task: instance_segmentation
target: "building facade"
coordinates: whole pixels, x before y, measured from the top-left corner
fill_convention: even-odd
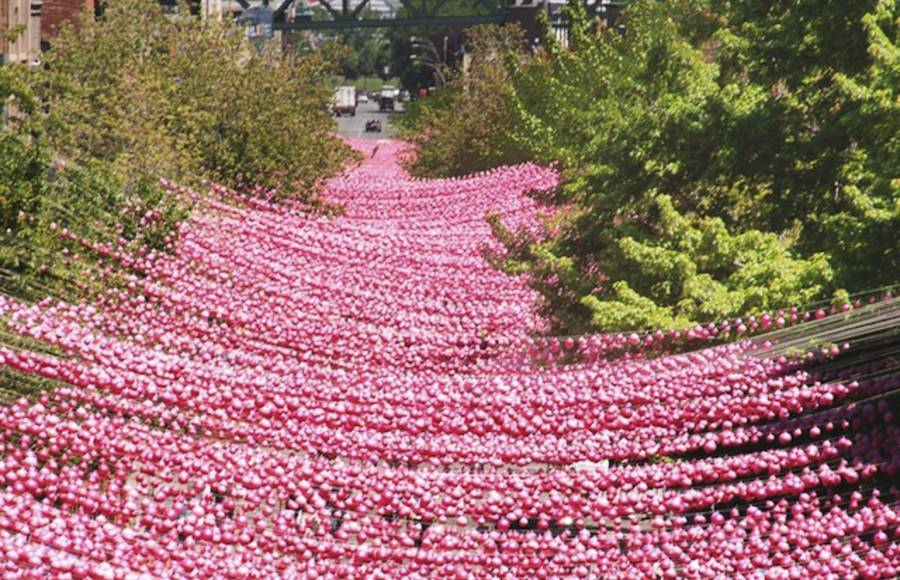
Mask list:
[[[95,0],[43,0],[43,7],[40,26],[41,36],[41,40],[45,43],[52,43],[52,39],[63,25],[76,22],[80,13],[85,10],[91,11],[95,11]]]
[[[16,31],[13,39],[0,38],[0,58],[4,62],[19,62],[36,63],[40,61],[40,51],[50,45],[62,26],[76,22],[80,13],[86,10],[91,12],[95,11],[95,0],[0,0],[0,30],[8,32]]]
[[[4,35],[0,40],[0,61],[5,62],[23,62],[28,63],[38,61],[40,57],[41,39],[41,17],[43,5],[41,0],[0,0],[0,30],[16,34],[11,40]]]

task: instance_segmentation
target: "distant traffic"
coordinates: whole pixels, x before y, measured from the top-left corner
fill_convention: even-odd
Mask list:
[[[380,112],[393,112],[396,108],[395,103],[409,101],[413,97],[407,89],[398,89],[390,85],[384,85],[381,90],[368,92],[359,90],[352,86],[338,86],[334,92],[332,103],[332,113],[338,117],[347,115],[356,116],[357,107],[361,104],[366,104],[370,102],[377,103]]]

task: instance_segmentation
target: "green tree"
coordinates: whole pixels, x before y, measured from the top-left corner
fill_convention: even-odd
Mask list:
[[[383,76],[384,68],[390,64],[390,43],[384,30],[377,28],[361,28],[345,30],[323,30],[320,34],[324,40],[341,49],[336,56],[339,60],[338,69],[343,77],[354,80],[364,77],[376,77]],[[332,18],[324,8],[316,7],[313,11],[313,19],[319,21],[328,20]],[[381,15],[367,7],[360,14],[358,18],[368,20],[379,20]]]
[[[187,202],[158,186],[161,176],[191,186],[208,179],[240,188],[260,186],[277,188],[278,195],[314,202],[316,182],[339,168],[349,150],[331,134],[332,120],[325,107],[330,97],[327,64],[317,55],[298,57],[268,48],[261,52],[247,46],[241,30],[230,23],[203,22],[185,9],[170,15],[156,4],[135,0],[123,0],[109,5],[99,21],[86,13],[77,29],[65,30],[45,57],[45,70],[16,65],[0,66],[0,101],[11,112],[0,136],[0,289],[35,301],[49,294],[69,299],[120,282],[121,265],[109,259],[109,252],[167,251],[191,208]]]
[[[509,119],[479,159],[479,168],[505,162],[502,151],[517,150],[536,161],[557,162],[566,180],[552,200],[560,203],[546,239],[532,239],[523,233],[506,231],[496,217],[491,223],[510,251],[498,263],[513,272],[526,273],[543,298],[543,309],[560,331],[676,326],[808,302],[843,288],[853,291],[897,282],[900,277],[898,146],[898,8],[894,0],[869,0],[849,6],[803,0],[775,5],[763,1],[681,0],[670,2],[638,0],[628,5],[622,18],[625,32],[604,29],[575,2],[568,7],[571,23],[569,47],[562,47],[547,33],[541,50],[531,58],[507,57],[508,86],[494,116]],[[461,108],[462,96],[408,120],[426,133],[418,142],[423,171],[449,175],[466,169],[451,156],[440,157],[485,123],[477,105]],[[428,129],[455,113],[458,130],[428,139]]]
[[[417,153],[411,166],[412,172],[422,175],[452,176],[483,170],[498,164],[511,164],[525,160],[524,151],[511,141],[498,137],[513,130],[513,118],[506,104],[511,88],[504,61],[508,52],[520,53],[523,42],[522,31],[513,25],[501,28],[486,26],[469,29],[467,44],[471,59],[468,72],[458,71],[452,75],[449,86],[437,94],[410,104],[406,113],[395,117],[402,136],[413,144]]]
[[[685,2],[670,4],[638,0],[625,13],[626,35],[599,29],[573,5],[572,51],[552,45],[542,57],[514,69],[512,107],[518,118],[516,140],[538,160],[560,160],[568,181],[561,195],[573,204],[556,219],[559,234],[544,242],[519,243],[518,269],[528,266],[560,328],[674,326],[804,302],[826,295],[838,286],[859,289],[898,281],[898,243],[888,232],[897,228],[897,192],[896,5],[892,2],[868,2],[829,11],[816,2],[792,2],[774,7],[762,2]],[[676,214],[699,239],[711,239],[715,244],[687,244],[672,237],[671,225]]]
[[[136,177],[166,178],[193,185],[207,178],[236,187],[259,185],[277,189],[281,194],[306,198],[321,175],[339,169],[348,152],[332,134],[333,122],[325,107],[330,98],[327,63],[314,54],[285,54],[272,45],[260,52],[249,47],[239,27],[228,21],[202,20],[185,9],[172,14],[141,0],[123,0],[109,4],[99,20],[86,13],[77,27],[65,30],[46,56],[47,67],[41,95],[52,114],[46,129],[58,150],[75,161],[88,158],[106,160],[131,181]]]

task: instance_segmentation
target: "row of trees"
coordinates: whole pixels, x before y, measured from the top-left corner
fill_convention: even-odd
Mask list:
[[[492,221],[509,250],[501,264],[512,271],[526,272],[544,298],[545,309],[561,331],[673,327],[791,305],[897,282],[900,277],[900,149],[898,7],[894,0],[868,0],[851,4],[814,0],[795,0],[775,5],[763,1],[683,0],[668,2],[636,0],[623,12],[624,31],[603,29],[575,3],[568,8],[572,23],[569,48],[561,47],[548,35],[540,52],[528,56],[510,49],[507,35],[485,48],[483,59],[492,63],[459,77],[443,100],[421,105],[404,123],[420,154],[412,170],[432,174],[458,174],[495,164],[530,159],[559,163],[567,182],[554,201],[561,205],[545,239],[534,239]]]
[[[318,37],[327,41],[336,41],[340,49],[337,59],[339,71],[345,78],[353,80],[366,77],[397,78],[402,86],[412,90],[441,85],[445,67],[461,63],[467,40],[465,32],[457,27],[441,26],[403,26],[380,28],[365,28],[346,30],[325,30],[318,33]],[[440,6],[437,15],[442,17],[488,13],[486,7],[459,0],[449,0]],[[322,8],[313,8],[311,17],[315,20],[330,20],[331,16]],[[366,7],[358,17],[364,20],[378,20],[382,16]],[[401,19],[411,16],[407,6],[399,6],[396,17]]]
[[[161,177],[193,187],[207,179],[239,189],[261,186],[280,196],[313,202],[315,187],[320,178],[339,169],[350,152],[332,135],[333,122],[326,108],[330,98],[329,65],[316,55],[285,54],[275,48],[258,51],[248,45],[241,29],[231,22],[203,21],[183,6],[173,11],[142,0],[119,0],[108,5],[100,19],[86,13],[75,28],[64,30],[44,57],[45,67],[35,68],[0,66],[0,97],[10,113],[0,137],[0,288],[22,294],[68,294],[85,290],[81,247],[58,234],[63,231],[100,243],[129,247],[166,248],[177,232],[177,225],[190,211],[184,200],[174,199],[157,186]]]

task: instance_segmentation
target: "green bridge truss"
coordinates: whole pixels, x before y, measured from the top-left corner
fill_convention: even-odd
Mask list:
[[[440,27],[464,27],[482,24],[500,24],[513,21],[522,21],[532,19],[538,10],[544,9],[545,5],[540,0],[471,0],[462,4],[454,2],[454,15],[441,14],[450,0],[397,0],[404,9],[403,13],[392,18],[366,18],[365,10],[371,0],[362,0],[352,7],[350,0],[318,0],[319,5],[326,11],[328,18],[324,20],[313,20],[309,14],[288,18],[288,11],[292,4],[304,0],[282,0],[273,2],[271,8],[269,0],[264,0],[262,9],[272,9],[272,30],[312,30],[435,26]],[[589,11],[614,19],[621,7],[628,0],[591,0],[585,3]],[[247,0],[236,0],[246,10],[254,10]]]

